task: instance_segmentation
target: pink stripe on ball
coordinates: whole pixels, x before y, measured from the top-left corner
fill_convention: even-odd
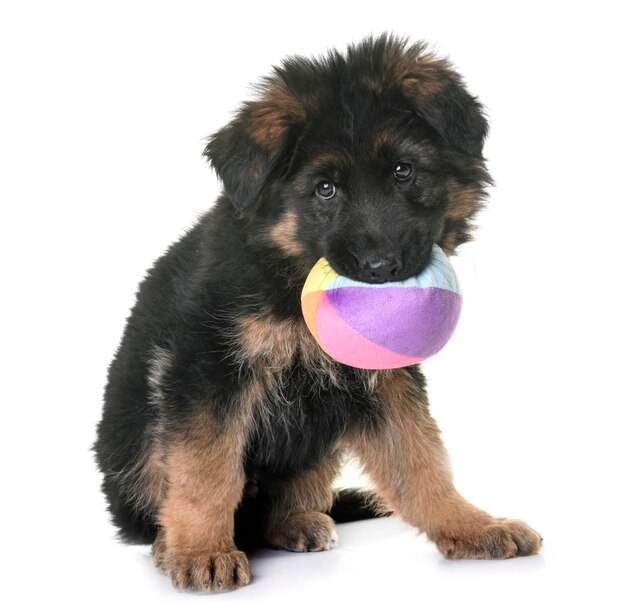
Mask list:
[[[425,359],[403,355],[384,348],[370,341],[348,325],[339,315],[330,303],[327,296],[323,295],[318,306],[317,319],[317,331],[322,348],[332,357],[345,364],[355,367],[367,369],[391,369],[415,364]]]

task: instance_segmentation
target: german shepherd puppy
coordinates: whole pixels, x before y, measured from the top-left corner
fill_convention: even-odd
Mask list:
[[[432,55],[426,47],[385,34],[318,59],[288,58],[259,84],[257,100],[245,101],[232,121],[209,138],[205,153],[225,188],[214,207],[155,263],[141,284],[122,341],[110,367],[95,449],[112,518],[124,541],[152,544],[154,562],[180,590],[221,591],[249,584],[248,558],[239,548],[255,543],[295,551],[326,550],[338,543],[333,521],[393,512],[425,533],[447,559],[498,559],[537,553],[543,539],[523,522],[492,517],[469,503],[455,489],[438,428],[429,411],[425,383],[419,366],[381,371],[356,369],[335,362],[319,348],[303,322],[299,295],[308,272],[322,255],[342,275],[374,284],[413,277],[426,265],[434,242],[448,254],[471,238],[472,222],[491,180],[481,154],[488,126],[481,106],[449,63]],[[335,493],[332,487],[345,454],[355,455],[373,482],[375,494]]]

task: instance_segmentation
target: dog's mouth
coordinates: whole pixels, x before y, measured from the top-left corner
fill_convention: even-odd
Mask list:
[[[332,259],[328,258],[329,263],[333,269],[341,276],[361,283],[372,284],[383,284],[393,282],[400,283],[419,275],[426,267],[430,261],[431,255],[430,251],[415,260],[410,261],[405,264],[398,260],[387,259],[373,260],[369,261],[365,267],[346,266],[342,261],[336,262]]]

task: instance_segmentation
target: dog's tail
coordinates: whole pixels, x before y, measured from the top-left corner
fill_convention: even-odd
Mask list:
[[[355,521],[388,516],[392,513],[382,502],[379,497],[372,492],[365,490],[352,488],[348,488],[337,491],[334,502],[328,513],[332,519],[338,523]]]

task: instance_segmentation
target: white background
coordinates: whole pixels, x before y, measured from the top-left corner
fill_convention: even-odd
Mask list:
[[[313,2],[2,2],[0,13],[0,162],[2,302],[1,559],[3,613],[41,613],[56,608],[94,613],[206,614],[271,613],[362,613],[479,614],[565,613],[576,608],[593,614],[623,614],[624,546],[624,261],[624,66],[623,23],[612,3],[396,2]],[[217,596],[179,595],[151,565],[145,548],[131,548],[114,543],[89,449],[99,415],[106,369],[119,339],[137,284],[147,267],[219,194],[219,184],[201,157],[203,138],[222,125],[240,100],[252,94],[248,86],[288,53],[317,54],[384,30],[431,41],[441,53],[450,57],[489,110],[492,129],[485,152],[497,183],[476,239],[454,261],[466,295],[459,329],[446,349],[425,364],[433,409],[450,452],[459,489],[470,500],[496,515],[524,518],[546,538],[542,555],[503,562],[446,562],[429,543],[394,518],[340,526],[340,548],[323,554],[294,554],[265,551],[251,557],[252,585],[235,593]]]

